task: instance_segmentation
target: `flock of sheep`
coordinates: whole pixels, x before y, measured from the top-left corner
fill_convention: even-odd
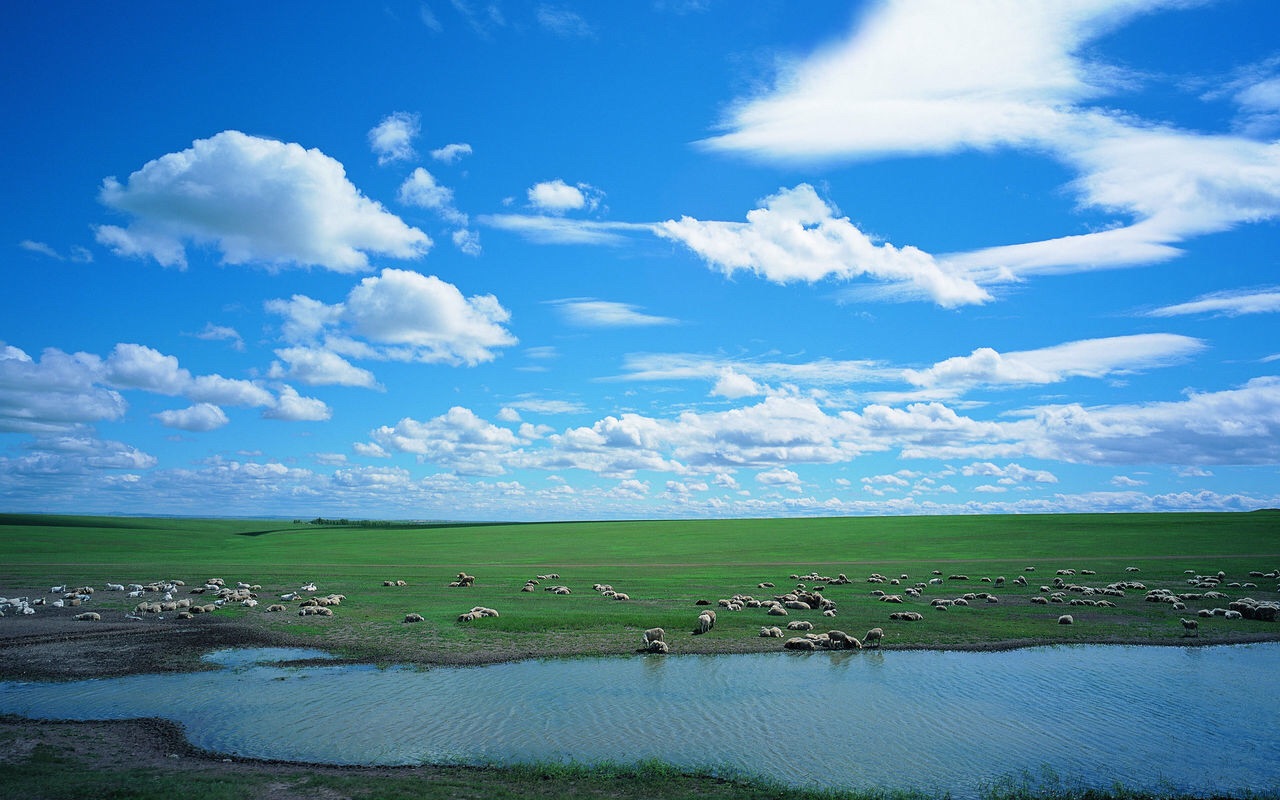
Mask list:
[[[200,614],[207,614],[232,605],[254,608],[260,604],[259,595],[262,585],[240,582],[230,585],[222,578],[209,578],[201,585],[188,588],[184,581],[176,579],[127,584],[107,582],[104,591],[139,601],[123,614],[123,620],[142,621],[149,614],[163,620],[167,614],[178,620],[191,619]],[[80,586],[73,589],[67,584],[51,586],[48,594],[57,595],[54,599],[39,597],[0,598],[0,618],[9,613],[32,615],[40,608],[79,608],[92,602],[96,591],[94,586]],[[333,616],[332,607],[339,605],[347,598],[342,594],[315,595],[317,588],[314,582],[306,582],[295,591],[280,595],[279,599],[286,602],[297,601],[299,616]],[[103,621],[103,614],[95,611],[83,611],[72,616],[75,621]],[[283,603],[272,603],[265,608],[265,612],[273,613],[289,610]]]
[[[1250,572],[1248,581],[1229,581],[1224,571],[1205,575],[1188,569],[1183,592],[1163,587],[1150,589],[1137,579],[1138,567],[1127,567],[1125,579],[1102,583],[1093,570],[1058,569],[1054,577],[1029,598],[1032,605],[1113,608],[1131,592],[1143,592],[1145,602],[1168,604],[1174,612],[1187,612],[1188,604],[1209,605],[1194,612],[1194,618],[1178,617],[1185,636],[1199,635],[1199,618],[1249,619],[1273,622],[1280,618],[1280,601],[1249,598],[1229,599],[1224,589],[1259,592],[1258,579],[1280,580],[1280,570]],[[165,580],[142,584],[106,583],[105,590],[139,601],[123,618],[140,621],[147,615],[188,619],[231,605],[258,607],[261,585],[211,578],[189,589],[182,580]],[[716,627],[717,611],[734,614],[753,610],[767,618],[809,613],[825,620],[837,617],[837,603],[822,593],[829,587],[854,583],[844,573],[834,577],[814,573],[789,575],[793,588],[759,598],[741,592],[716,601],[698,600],[699,610],[692,625],[692,635],[708,634]],[[872,572],[864,581],[874,586],[867,595],[890,606],[917,604],[919,608],[945,613],[956,607],[1000,604],[1000,596],[992,591],[947,592],[947,587],[969,584],[969,575],[935,572],[927,580],[912,582],[907,574],[891,577]],[[792,619],[783,626],[763,624],[758,637],[782,640],[784,650],[853,650],[879,646],[887,638],[884,627],[872,627],[860,639],[828,624],[822,632],[809,619]],[[33,615],[42,606],[79,609],[93,602],[95,590],[91,585],[72,588],[65,584],[50,587],[49,593],[57,597],[0,597],[0,618],[8,614]],[[285,603],[295,603],[299,616],[328,616],[347,598],[340,594],[319,595],[314,582],[282,594],[264,610],[269,613],[289,610]],[[520,592],[544,591],[561,596],[573,593],[555,572],[528,579]],[[663,654],[672,650],[664,629],[656,627],[643,631],[641,652]],[[1002,576],[980,578],[977,582],[991,584],[992,589],[1030,586],[1028,578],[1037,568],[1028,567],[1011,582]],[[499,615],[498,610],[477,605],[457,615],[458,624]],[[892,622],[917,623],[927,619],[921,610],[890,611],[886,617]],[[591,588],[604,599],[630,601],[630,595],[598,582]],[[473,588],[477,578],[462,571],[446,585],[451,588]],[[73,616],[79,621],[101,621],[104,614],[84,609]],[[1056,619],[1061,626],[1075,624],[1075,614],[1059,614]],[[425,622],[423,614],[407,613],[403,623]],[[406,580],[383,580],[383,587],[406,587]],[[773,590],[776,584],[765,580],[755,588]],[[925,593],[944,593],[925,602]]]

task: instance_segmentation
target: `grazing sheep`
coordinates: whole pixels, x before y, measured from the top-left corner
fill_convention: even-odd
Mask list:
[[[644,631],[643,636],[643,641],[646,646],[648,646],[657,641],[663,641],[665,638],[665,632],[663,628],[657,627]]]
[[[404,618],[403,623],[414,623],[423,622],[425,618],[421,615],[416,613],[408,613]]]
[[[1198,637],[1198,620],[1189,620],[1185,618],[1180,618],[1180,622],[1184,628],[1184,636],[1190,636],[1194,630]]]
[[[715,612],[709,610],[701,613],[698,618],[693,633],[695,635],[705,634],[713,628],[715,623]]]
[[[765,626],[760,629],[759,636],[763,638],[783,638],[783,633],[780,627],[774,626]]]
[[[857,639],[842,631],[836,630],[830,630],[827,634],[830,649],[862,649],[862,643]]]
[[[80,621],[99,621],[101,618],[100,614],[93,612],[86,612],[74,616],[74,619]]]
[[[664,640],[658,639],[647,643],[644,649],[647,652],[657,654],[669,654],[669,646]]]
[[[863,638],[863,643],[869,646],[874,642],[877,647],[879,647],[885,635],[882,628],[877,627],[869,630]]]
[[[1074,624],[1074,618],[1070,615],[1061,615],[1058,619],[1058,624],[1063,625],[1070,625]]]

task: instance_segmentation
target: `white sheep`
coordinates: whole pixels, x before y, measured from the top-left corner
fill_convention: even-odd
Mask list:
[[[657,641],[663,641],[665,637],[665,633],[664,628],[656,627],[644,631],[643,636],[643,642],[646,647]]]
[[[797,621],[792,621],[787,624],[787,630],[806,631],[813,630],[814,625],[810,622],[802,620],[795,620]]]
[[[707,633],[714,627],[715,621],[715,612],[708,610],[702,612],[698,617],[693,634],[698,635]]]
[[[761,626],[759,636],[763,638],[783,638],[783,632],[778,626]]]
[[[863,643],[869,646],[874,642],[877,647],[879,647],[885,635],[882,628],[877,627],[869,630],[863,638]]]
[[[1193,619],[1189,620],[1185,618],[1180,618],[1180,622],[1184,628],[1184,636],[1190,636],[1194,630],[1198,637],[1198,621]]]
[[[1058,624],[1063,625],[1070,625],[1074,624],[1074,618],[1070,615],[1061,615],[1058,619]]]

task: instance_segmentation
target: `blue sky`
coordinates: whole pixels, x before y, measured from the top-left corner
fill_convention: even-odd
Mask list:
[[[0,510],[518,520],[548,519],[1255,509],[1280,505],[1280,235],[1280,7],[1265,0],[1012,0],[869,3],[659,0],[618,3],[434,1],[429,2],[28,4],[4,12],[0,162],[8,179],[0,221]]]

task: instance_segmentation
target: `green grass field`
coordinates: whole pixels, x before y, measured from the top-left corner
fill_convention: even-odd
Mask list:
[[[1278,600],[1277,580],[1248,576],[1280,569],[1280,511],[1246,513],[915,517],[405,526],[316,525],[275,520],[182,519],[0,515],[0,595],[65,583],[98,587],[92,605],[106,619],[118,619],[138,601],[102,591],[103,584],[181,579],[190,587],[215,577],[261,585],[258,608],[224,607],[213,616],[246,622],[360,659],[452,663],[551,655],[632,653],[644,628],[664,627],[674,653],[750,652],[780,648],[779,641],[759,638],[759,627],[800,619],[859,635],[872,626],[886,629],[886,647],[976,647],[1055,642],[1186,642],[1178,617],[1205,607],[1225,607],[1228,599],[1189,601],[1181,614],[1132,590],[1113,609],[1032,604],[1060,568],[1078,570],[1066,581],[1094,587],[1135,579],[1149,587],[1189,591],[1184,572],[1227,573],[1227,582],[1255,582],[1256,588],[1222,586],[1229,599]],[[814,611],[769,618],[761,609],[719,611],[716,628],[704,636],[691,636],[699,598],[715,602],[739,593],[764,598],[785,592],[810,572],[832,577],[844,572],[853,583],[828,586],[822,594],[838,603],[835,619]],[[306,581],[315,581],[318,594],[340,593],[348,599],[330,617],[299,617],[292,602],[287,613],[264,614],[266,605]],[[1280,637],[1280,623],[1212,618],[1200,620],[1202,642]],[[872,597],[873,588],[897,594],[938,571],[946,581],[899,606]],[[930,600],[986,591],[1000,600],[942,612],[930,608]],[[456,617],[475,606],[495,607],[502,616],[458,624]],[[530,593],[519,591],[527,579],[552,572],[561,576]],[[1028,587],[994,586],[981,578],[1028,576]],[[867,584],[871,573],[909,577],[899,586]],[[920,622],[892,622],[890,612],[916,609],[926,616]],[[632,600],[606,600],[591,587],[608,583]],[[472,588],[447,587],[459,571],[477,576]],[[540,590],[548,584],[568,585],[574,593],[563,597]],[[421,624],[402,623],[410,611],[426,618]],[[1076,625],[1057,625],[1061,613],[1072,613]],[[382,581],[399,579],[409,585],[384,588]],[[161,624],[200,624],[201,617]]]

